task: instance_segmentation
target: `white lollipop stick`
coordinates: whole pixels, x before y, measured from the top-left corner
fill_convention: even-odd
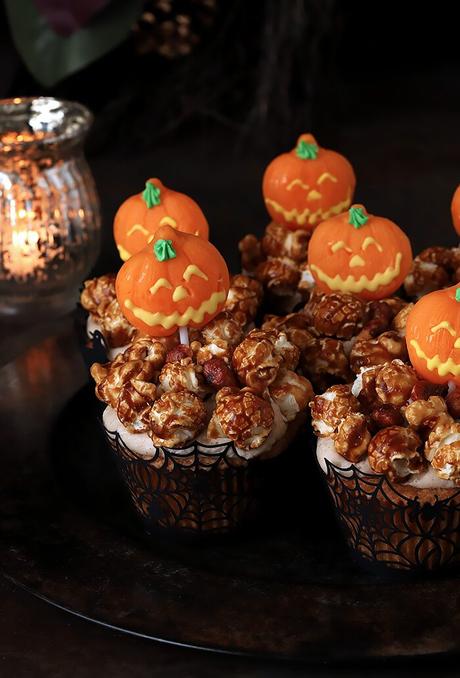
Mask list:
[[[189,345],[189,338],[188,331],[187,327],[179,327],[179,331],[180,341],[181,344]]]

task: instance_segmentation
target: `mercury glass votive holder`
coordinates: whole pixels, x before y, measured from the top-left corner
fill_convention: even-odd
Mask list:
[[[100,216],[99,203],[92,175],[83,154],[83,142],[92,122],[92,114],[81,104],[47,97],[0,100],[0,315],[29,318],[46,317],[64,313],[74,307],[81,282],[91,269],[98,255],[100,243]]]

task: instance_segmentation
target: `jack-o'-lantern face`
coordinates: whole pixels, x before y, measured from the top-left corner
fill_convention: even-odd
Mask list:
[[[347,159],[338,153],[319,147],[311,134],[304,134],[299,137],[296,148],[277,157],[268,165],[263,178],[263,195],[268,212],[274,221],[292,230],[303,229],[310,231],[320,222],[332,216],[344,212],[350,205],[353,197],[356,181],[353,169]]]
[[[390,220],[368,214],[362,205],[353,205],[349,211],[323,222],[315,229],[309,244],[308,261],[311,272],[320,291],[325,292],[337,291],[347,293],[352,293],[366,300],[380,299],[389,296],[398,289],[409,271],[412,263],[412,252],[409,240],[400,228]]]
[[[130,257],[141,250],[153,240],[156,231],[160,226],[167,225],[180,231],[200,236],[207,240],[209,236],[209,228],[206,218],[197,203],[186,195],[166,188],[159,179],[149,179],[143,192],[132,196],[123,202],[117,212],[114,222],[114,237],[121,259],[126,262]]]
[[[406,329],[406,340],[409,356],[412,364],[419,376],[433,383],[446,383],[450,381],[460,384],[460,286],[456,286],[436,291],[423,296],[415,305],[408,317]]]
[[[451,204],[451,211],[453,224],[456,231],[459,236],[460,234],[460,184],[454,193]]]
[[[144,249],[131,257],[121,268],[116,278],[116,293],[123,314],[134,327],[151,336],[167,336],[173,334],[178,328],[187,326],[197,328],[202,327],[221,311],[225,304],[229,287],[229,274],[225,261],[213,245],[200,237],[180,232],[169,226],[163,226],[156,231],[154,240]]]

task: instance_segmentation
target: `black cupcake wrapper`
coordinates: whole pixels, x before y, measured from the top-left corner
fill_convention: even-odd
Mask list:
[[[336,515],[353,556],[361,566],[380,574],[393,573],[425,574],[460,567],[460,490],[453,490],[449,493],[442,489],[437,496],[435,490],[429,491],[430,498],[423,500],[418,497],[427,494],[426,490],[405,494],[391,483],[384,475],[364,473],[353,464],[345,468],[341,468],[326,460],[327,473],[321,470],[333,502]]]

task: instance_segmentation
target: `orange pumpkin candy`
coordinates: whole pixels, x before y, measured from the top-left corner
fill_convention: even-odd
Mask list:
[[[263,178],[263,195],[268,212],[274,221],[292,230],[303,229],[310,231],[320,222],[347,209],[350,205],[353,197],[356,181],[352,166],[345,157],[334,151],[319,147],[311,134],[304,134],[299,137],[296,147],[290,152],[281,154],[268,165]]]
[[[456,231],[459,236],[460,234],[460,184],[454,193],[451,204],[451,211],[453,224]]]
[[[412,261],[412,252],[409,240],[402,230],[393,222],[384,218],[368,214],[362,205],[353,205],[349,211],[325,221],[316,228],[309,242],[308,261],[311,272],[320,291],[325,292],[335,291],[352,293],[366,300],[380,299],[389,296],[399,288],[410,269]]]
[[[199,237],[178,231],[169,226],[162,226],[156,231],[154,241],[141,251],[134,255],[121,267],[116,280],[116,294],[123,313],[127,319],[134,327],[151,336],[170,336],[180,327],[201,328],[223,309],[229,289],[229,274],[225,261],[218,251],[210,242]]]
[[[129,257],[143,249],[151,241],[157,229],[163,225],[168,225],[181,231],[199,236],[205,239],[209,238],[209,228],[206,218],[197,203],[187,195],[166,188],[159,179],[154,178],[148,180],[144,191],[130,197],[122,203],[116,214],[114,222],[114,238],[122,260],[127,261]]]
[[[417,302],[408,316],[406,330],[406,340],[409,356],[412,364],[419,376],[430,382],[443,384],[452,381],[460,385],[460,286],[455,286],[435,291],[424,296]]]

